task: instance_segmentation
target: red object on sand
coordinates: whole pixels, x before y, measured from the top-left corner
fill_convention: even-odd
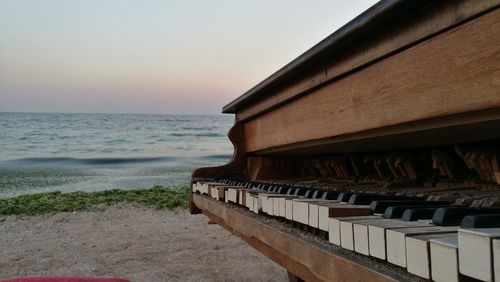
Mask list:
[[[24,278],[15,278],[3,280],[0,280],[0,282],[131,282],[129,281],[124,279],[112,278],[93,278],[71,277],[26,277]]]

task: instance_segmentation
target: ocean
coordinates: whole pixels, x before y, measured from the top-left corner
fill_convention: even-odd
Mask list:
[[[198,167],[220,165],[229,162],[233,151],[232,145],[227,137],[227,133],[235,120],[229,115],[169,115],[111,114],[33,113],[0,113],[0,198],[26,194],[53,191],[96,191],[116,188],[127,189],[147,188],[158,185],[179,187],[188,185],[192,170]]]

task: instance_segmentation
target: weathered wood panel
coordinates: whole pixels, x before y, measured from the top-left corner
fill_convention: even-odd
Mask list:
[[[400,22],[384,29],[383,33],[366,36],[361,43],[354,44],[341,54],[335,54],[329,61],[306,73],[282,87],[274,90],[263,99],[253,104],[242,108],[237,113],[237,120],[243,121],[270,109],[309,90],[326,83],[354,70],[377,60],[392,53],[417,43],[424,38],[431,36],[478,15],[488,10],[500,5],[500,0],[479,1],[475,0],[436,2],[434,6],[422,8]]]
[[[334,82],[307,95],[295,100],[244,124],[245,146],[247,152],[256,151],[281,145],[320,139],[415,121],[480,110],[500,108],[500,13],[497,9],[482,16],[423,42],[413,47]]]

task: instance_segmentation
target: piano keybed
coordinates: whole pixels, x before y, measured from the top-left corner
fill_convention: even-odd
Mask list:
[[[329,187],[323,183],[301,184],[296,180],[292,184],[284,182],[255,182],[226,179],[218,179],[205,182],[193,182],[192,187],[193,193],[206,195],[216,200],[243,207],[257,214],[273,218],[310,232],[323,238],[333,244],[350,251],[382,260],[390,264],[405,268],[408,272],[420,277],[437,281],[459,281],[469,277],[484,281],[500,281],[500,209],[495,207],[499,205],[498,194],[494,192],[479,192],[473,189],[445,190],[435,191],[423,189],[398,189],[396,194],[374,184],[333,187]]]

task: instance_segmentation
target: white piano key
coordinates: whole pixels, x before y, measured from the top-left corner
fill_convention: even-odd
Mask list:
[[[492,240],[495,239],[500,238],[500,228],[473,228],[471,229],[459,229],[458,237],[459,257],[459,272],[464,275],[484,281],[493,281],[494,278],[493,273],[493,253]]]
[[[355,251],[362,254],[367,255],[369,255],[369,246],[368,229],[354,223],[353,226]]]
[[[286,199],[285,202],[285,218],[289,220],[293,220],[293,199]]]
[[[250,211],[253,211],[254,207],[253,199],[254,199],[252,194],[251,193],[247,193],[246,196],[246,207],[249,208]]]
[[[192,192],[199,192],[199,184],[198,182],[194,182],[192,185]]]
[[[367,220],[357,220],[350,223],[352,231],[353,229],[354,249],[355,251],[362,254],[369,255],[369,244],[368,225],[372,223],[382,221],[386,221],[379,215],[374,215],[374,217]],[[348,227],[345,223],[344,228]]]
[[[328,228],[329,220],[329,210],[328,206],[323,204],[318,206],[318,227],[319,229],[324,231],[328,231],[329,227]]]
[[[218,200],[219,196],[219,192],[217,188],[218,187],[209,187],[210,195],[212,198]]]
[[[218,188],[217,190],[216,187],[220,187],[231,186],[231,185],[219,183],[217,182],[204,182],[206,183],[202,183],[202,187],[200,187],[200,191],[202,194],[206,194],[212,197],[212,198],[216,198],[219,199],[219,196],[215,196],[215,193],[212,192],[213,189],[211,188],[215,188],[218,192]]]
[[[459,282],[458,261],[458,233],[452,233],[447,235],[440,238],[435,238],[430,240],[431,266],[431,277],[433,281],[440,282]]]
[[[317,199],[319,200],[314,201],[310,201],[308,206],[309,208],[309,218],[308,223],[309,221],[309,226],[316,228],[319,228],[319,209],[321,205],[330,203],[333,201]]]
[[[207,194],[206,190],[206,186],[207,187],[205,183],[199,183],[198,188],[198,192],[199,190],[200,194]]]
[[[279,199],[281,199],[284,197],[274,197],[272,198],[273,204],[273,214],[271,215],[276,216],[280,216],[280,204]]]
[[[406,228],[386,229],[386,244],[387,260],[391,263],[403,267],[407,267],[407,259],[406,248],[407,242],[405,239],[409,236],[427,235],[431,234],[450,233],[457,232],[458,227],[453,226],[449,227],[434,226],[430,226],[426,224],[412,222],[417,226],[413,227]]]
[[[236,193],[237,195],[237,190],[239,190],[242,188],[239,186],[224,186],[214,185],[219,191],[219,199],[223,198],[220,196],[223,195],[224,195],[224,200],[226,203],[231,202],[236,203],[236,197],[237,199]]]
[[[263,210],[264,213],[265,211],[265,206],[266,206],[264,202],[263,204],[263,197],[266,195],[263,193],[259,193],[258,195],[257,193],[257,198],[262,208],[263,207],[264,207]]]
[[[439,234],[430,234],[414,236],[406,236],[406,258],[407,270],[411,273],[423,278],[427,279],[431,279],[431,265],[430,242],[431,239],[447,238],[457,233],[443,233]]]
[[[250,189],[246,189],[248,190],[242,190],[240,191],[241,199],[241,205],[246,206],[244,207],[250,208],[249,203],[250,199],[249,201],[250,195],[252,190]]]
[[[262,209],[262,212],[268,214],[270,214],[270,209],[271,209],[270,205],[269,194],[259,193],[258,196],[258,200]]]
[[[261,203],[258,198],[258,195],[252,195],[253,199],[253,212],[257,214],[258,214],[260,210],[261,211],[262,208]]]
[[[388,219],[378,222],[370,223],[368,226],[369,244],[370,256],[376,257],[380,259],[387,260],[386,247],[386,230],[391,229],[398,228],[413,227],[424,226],[428,226],[428,225],[416,222],[407,222],[399,220],[392,219]]]
[[[278,194],[268,194],[264,196],[262,201],[263,201],[262,207],[264,212],[270,215],[275,216],[280,216],[280,207],[279,200],[284,198],[286,196]]]
[[[354,248],[354,237],[352,225],[350,222],[340,221],[340,229],[341,247],[345,249],[352,250],[353,252]]]
[[[351,223],[353,231],[354,237],[354,251],[365,255],[369,255],[369,225],[377,222],[386,221],[386,219],[384,219],[379,215],[375,215],[376,217],[372,219],[367,220],[355,221]]]
[[[275,216],[282,217],[286,217],[286,200],[288,199],[292,200],[290,199],[298,198],[297,196],[281,195],[275,195],[277,196],[273,196],[273,215]]]
[[[308,206],[309,210],[309,217],[308,222],[309,226],[313,227],[314,228],[318,228],[319,226],[319,207],[318,205],[314,203],[310,203]]]
[[[341,245],[340,221],[343,220],[345,221],[350,220],[365,220],[370,219],[379,218],[379,216],[356,216],[352,217],[341,217],[337,218],[333,217],[329,218],[329,226],[328,230],[329,236],[329,242],[330,242],[336,245]]]
[[[237,191],[238,195],[238,196],[237,200],[238,199],[237,203],[242,206],[246,206],[246,202],[244,202],[244,198],[243,194],[246,192],[242,189]]]
[[[341,244],[340,237],[340,221],[337,219],[333,218],[329,218],[329,226],[328,230],[329,242],[330,242],[336,245],[340,245]]]
[[[209,192],[209,187],[207,183],[203,183],[202,185],[202,189],[199,190],[203,192],[202,194],[209,195],[210,195]]]
[[[290,198],[280,198],[279,201],[280,216],[286,218],[287,214],[287,212],[286,207],[287,209],[286,200],[288,199],[292,199]]]
[[[495,281],[500,281],[500,239],[494,239],[492,243],[493,247],[493,261],[494,277]]]
[[[309,216],[308,199],[305,199],[305,201],[301,199],[295,199],[291,202],[293,202],[293,206],[292,210],[293,216],[293,221],[308,225]]]
[[[233,197],[235,189],[231,187],[227,187],[226,190],[226,196],[225,201],[230,202],[234,202]]]
[[[239,189],[235,188],[228,188],[228,194],[229,198],[228,201],[232,203],[237,204],[237,197]]]
[[[232,198],[233,203],[240,205],[240,198],[239,200],[240,194],[240,190],[242,190],[241,188],[239,189],[233,189],[233,193]]]
[[[266,206],[266,211],[267,214],[272,216],[274,212],[274,203],[273,198],[278,195],[276,194],[269,194],[271,195],[267,195]]]

